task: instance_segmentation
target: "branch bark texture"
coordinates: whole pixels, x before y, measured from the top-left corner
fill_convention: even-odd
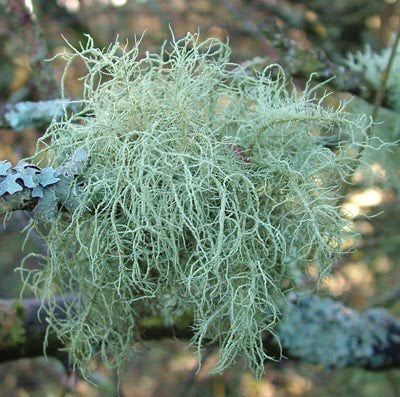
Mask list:
[[[323,299],[315,296],[302,297],[304,298],[289,299],[289,307],[286,317],[277,329],[277,334],[282,344],[282,356],[286,358],[306,361],[331,368],[355,366],[375,370],[380,370],[400,367],[400,321],[390,316],[386,311],[373,309],[361,313],[345,307],[339,303],[327,298]],[[24,300],[0,300],[0,363],[21,358],[42,356],[45,351],[48,356],[63,357],[62,345],[47,322],[45,305],[39,299],[28,299]],[[143,341],[171,338],[190,339],[192,335],[191,328],[167,327],[152,326],[140,329]],[[277,359],[281,351],[276,339],[266,336],[264,344],[269,353],[274,351]],[[64,318],[64,308],[70,297],[56,297],[59,318]],[[318,354],[318,346],[325,356]],[[344,341],[346,345],[340,346]],[[45,340],[47,344],[44,349]]]
[[[9,15],[21,38],[27,48],[33,75],[34,82],[42,99],[58,98],[59,94],[58,82],[56,80],[52,69],[50,65],[46,60],[48,56],[47,46],[41,28],[33,11],[29,10],[26,4],[23,0],[8,0]]]

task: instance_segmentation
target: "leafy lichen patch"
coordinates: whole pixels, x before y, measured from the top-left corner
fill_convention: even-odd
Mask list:
[[[384,325],[391,323],[391,316],[383,309],[371,309],[363,313],[358,313],[329,298],[321,298],[314,296],[295,297],[293,294],[289,300],[285,315],[278,328],[277,332],[282,344],[286,348],[295,356],[301,357],[312,363],[319,364],[331,369],[352,366],[362,366],[379,367],[384,361],[384,354],[378,353],[378,346],[381,352],[389,343],[390,328]]]
[[[10,127],[17,131],[20,131],[26,128],[30,128],[41,127],[49,123],[53,118],[57,118],[61,116],[65,107],[69,105],[69,101],[66,99],[58,99],[54,100],[33,102],[25,101],[27,102],[21,102],[15,105],[7,107],[4,117],[5,121],[8,123]]]

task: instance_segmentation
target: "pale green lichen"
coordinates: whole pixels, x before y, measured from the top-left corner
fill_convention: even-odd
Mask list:
[[[79,57],[86,65],[89,73],[83,78],[84,94],[81,112],[53,123],[42,139],[50,166],[57,168],[83,150],[87,155],[75,177],[75,185],[81,192],[70,214],[60,213],[44,235],[50,252],[41,269],[27,274],[38,295],[51,300],[55,294],[72,294],[76,297],[66,309],[67,320],[61,320],[50,310],[51,325],[66,345],[72,359],[84,372],[99,351],[107,364],[120,367],[138,337],[139,318],[160,314],[167,323],[192,314],[194,321],[193,344],[200,350],[206,341],[220,345],[220,358],[213,371],[221,371],[242,354],[259,375],[263,370],[263,361],[269,357],[262,344],[264,332],[274,332],[284,300],[284,290],[295,285],[294,275],[315,260],[322,275],[341,252],[341,241],[348,223],[337,204],[339,183],[354,172],[355,156],[364,137],[368,120],[345,113],[342,109],[325,108],[309,86],[301,95],[285,82],[279,66],[272,66],[260,73],[229,63],[230,48],[215,38],[200,42],[197,35],[188,34],[185,38],[164,45],[160,54],[146,53],[140,59],[138,42],[129,50],[115,43],[105,50],[95,49],[90,37],[86,46],[65,55],[69,65]],[[335,153],[323,146],[321,138],[334,136],[338,142]]]

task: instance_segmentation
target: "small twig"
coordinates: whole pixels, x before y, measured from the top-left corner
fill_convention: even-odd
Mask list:
[[[372,114],[372,119],[376,119],[383,99],[386,87],[387,82],[396,54],[400,38],[400,23],[399,23],[395,39],[391,48],[390,56],[386,67],[381,76],[381,80],[380,87],[376,95],[374,103],[374,108]],[[370,128],[369,135],[372,135],[372,125]]]
[[[46,60],[49,56],[45,39],[37,18],[35,14],[29,10],[23,0],[8,0],[9,15],[14,25],[22,40],[27,47],[35,85],[40,95],[41,99],[48,99],[60,97],[58,84],[54,76],[53,70],[50,65]]]
[[[399,22],[395,39],[392,45],[390,55],[386,66],[381,76],[379,89],[376,94],[374,102],[374,107],[372,112],[371,117],[373,121],[377,119],[380,107],[382,103],[384,96],[386,88],[387,81],[396,55],[397,49],[400,39],[400,24]],[[356,162],[360,160],[365,150],[365,145],[363,145],[360,150],[356,158]],[[374,124],[371,124],[367,131],[367,140],[373,135],[373,128]]]

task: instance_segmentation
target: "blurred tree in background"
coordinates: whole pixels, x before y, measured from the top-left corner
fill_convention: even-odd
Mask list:
[[[315,81],[321,81],[337,76],[327,84],[333,94],[329,100],[334,104],[340,99],[356,96],[347,109],[351,112],[373,114],[382,123],[374,127],[374,134],[392,143],[400,138],[399,103],[392,98],[400,98],[399,78],[400,50],[393,63],[392,74],[383,90],[381,76],[389,59],[390,51],[379,60],[378,55],[391,48],[399,22],[400,0],[315,0],[305,1],[271,0],[46,0],[4,1],[0,2],[0,118],[6,107],[25,101],[39,101],[59,97],[59,83],[65,65],[59,58],[49,63],[45,61],[66,48],[64,37],[74,46],[86,41],[85,34],[90,34],[98,48],[107,47],[118,35],[121,42],[127,39],[131,42],[145,30],[141,48],[157,50],[173,28],[178,38],[190,31],[199,31],[202,37],[229,38],[234,63],[252,63],[258,68],[279,62],[300,91],[312,72],[318,72]],[[216,396],[220,397],[253,396],[267,397],[294,396],[400,396],[400,376],[398,368],[375,372],[357,368],[329,370],[321,366],[287,360],[266,363],[266,374],[259,382],[239,364],[222,375],[208,375],[207,370],[216,359],[216,352],[210,349],[203,367],[198,374],[195,355],[185,349],[185,342],[171,341],[147,342],[142,352],[121,374],[120,395],[128,397],[171,396]],[[333,296],[348,306],[360,310],[379,306],[387,308],[394,317],[400,317],[400,270],[399,266],[400,224],[398,147],[394,145],[384,154],[366,153],[372,170],[360,169],[344,194],[342,205],[356,217],[355,226],[361,239],[345,241],[343,246],[355,248],[335,264],[332,275],[323,281],[318,293],[323,296]],[[118,384],[117,375],[99,362],[93,362],[93,380],[97,387],[81,379],[74,380],[61,363],[53,359],[35,358],[0,364],[0,396],[115,396]],[[25,237],[19,232],[27,225],[27,218],[22,212],[14,213],[7,227],[0,230],[0,298],[16,298],[21,288],[20,276],[14,270],[27,252],[45,250],[39,236],[31,233],[22,253],[20,248]],[[4,124],[0,130],[0,159],[8,159],[14,164],[34,152],[37,139],[43,134],[46,125],[17,131]],[[78,99],[82,93],[78,77],[84,74],[84,64],[74,63],[65,80],[66,96]],[[381,107],[377,115],[374,100],[382,90]],[[315,270],[311,266],[309,272],[310,286],[315,282]],[[36,18],[28,17],[33,6]]]

